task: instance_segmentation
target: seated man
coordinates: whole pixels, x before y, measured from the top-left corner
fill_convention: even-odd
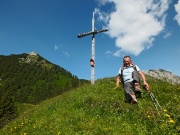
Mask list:
[[[137,102],[136,96],[134,91],[135,89],[136,93],[140,93],[140,80],[139,75],[142,78],[143,82],[143,84],[147,87],[149,87],[146,81],[146,79],[144,75],[140,70],[138,66],[133,64],[131,60],[130,56],[125,56],[123,59],[123,66],[120,68],[118,76],[116,82],[116,88],[119,87],[119,83],[121,82],[123,83],[125,95],[126,101],[131,102],[133,104],[137,103]]]

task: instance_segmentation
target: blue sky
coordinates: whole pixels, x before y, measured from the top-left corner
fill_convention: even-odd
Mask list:
[[[93,11],[95,14],[95,29],[100,30],[106,28],[110,31],[104,33],[100,33],[95,36],[95,79],[116,76],[122,64],[122,59],[124,55],[130,55],[134,63],[138,65],[141,70],[157,69],[160,68],[170,71],[176,75],[180,75],[180,5],[180,1],[176,0],[110,0],[29,0],[0,0],[0,55],[6,55],[36,52],[49,61],[66,69],[72,73],[82,79],[91,79],[91,69],[89,60],[91,59],[91,36],[81,38],[77,38],[77,34],[92,31],[92,19]]]

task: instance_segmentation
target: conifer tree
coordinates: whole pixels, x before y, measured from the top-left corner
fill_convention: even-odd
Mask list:
[[[10,94],[11,93],[7,91],[6,94],[1,97],[0,98],[0,128],[2,127],[11,120],[15,118],[15,116],[16,118],[18,114],[17,109],[15,106],[14,99],[12,95]]]

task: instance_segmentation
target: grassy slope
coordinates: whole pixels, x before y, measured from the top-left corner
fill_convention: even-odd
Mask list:
[[[161,118],[158,114],[148,94],[143,90],[143,98],[138,100],[138,105],[131,105],[124,102],[124,97],[122,87],[117,90],[113,89],[115,85],[115,82],[108,79],[104,81],[100,81],[95,85],[89,85],[67,92],[62,95],[45,101],[35,106],[29,106],[28,110],[23,112],[18,118],[10,123],[0,130],[0,134],[5,135],[21,135],[56,135],[60,134],[65,135],[77,135],[81,134],[90,135],[117,135],[122,134],[133,135],[137,134],[140,135],[153,134],[151,135],[160,134],[180,134],[180,104],[180,86],[175,86],[155,80],[150,80],[150,85],[152,89],[153,93],[160,104],[163,108],[163,110],[167,110],[167,112],[160,112]]]

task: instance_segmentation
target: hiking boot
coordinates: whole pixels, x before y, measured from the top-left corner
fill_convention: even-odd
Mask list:
[[[131,102],[133,101],[137,102],[136,96],[133,94],[131,94],[132,99]]]
[[[140,91],[141,92],[140,86],[139,83],[135,83],[134,87],[135,89],[135,91]]]
[[[127,103],[131,103],[132,98],[130,94],[126,93],[125,94],[125,102]]]
[[[133,100],[132,99],[131,104],[137,104],[137,101]]]
[[[141,91],[135,91],[136,98],[142,98]]]

